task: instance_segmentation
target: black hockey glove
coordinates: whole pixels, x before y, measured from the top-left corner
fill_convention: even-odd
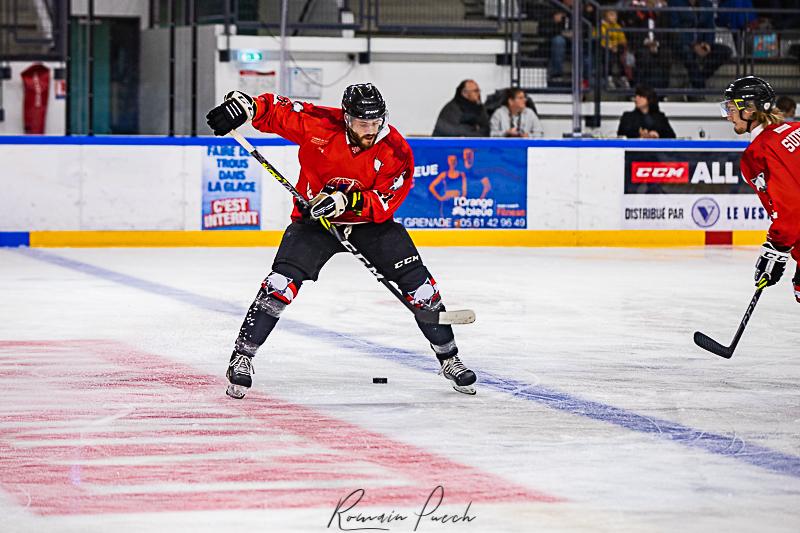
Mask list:
[[[780,279],[785,269],[789,256],[790,247],[779,247],[768,241],[763,244],[761,252],[755,266],[755,280],[757,285],[762,278],[767,277],[767,286],[775,285]]]
[[[223,136],[242,125],[251,120],[255,113],[255,104],[252,97],[241,92],[237,91],[232,91],[226,95],[223,103],[209,111],[206,117],[208,124],[216,136]]]

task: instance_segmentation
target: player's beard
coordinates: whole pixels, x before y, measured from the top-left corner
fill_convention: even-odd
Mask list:
[[[349,133],[351,139],[357,146],[363,150],[365,150],[373,146],[376,138],[377,138],[377,134],[368,134],[360,136],[351,129],[350,128]]]

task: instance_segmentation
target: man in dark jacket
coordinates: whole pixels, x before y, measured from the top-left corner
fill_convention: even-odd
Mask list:
[[[638,86],[635,91],[635,110],[623,113],[618,129],[617,135],[632,138],[675,138],[676,136],[666,116],[658,108],[658,101],[655,91],[648,87]]]
[[[439,115],[432,136],[453,137],[476,137],[489,136],[489,118],[485,107],[481,102],[481,95],[479,86],[474,80],[468,79],[461,82],[457,87],[455,97],[444,106]]]

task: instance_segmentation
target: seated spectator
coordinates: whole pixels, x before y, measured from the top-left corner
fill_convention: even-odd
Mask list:
[[[796,104],[795,100],[790,97],[786,96],[780,96],[776,101],[776,106],[780,112],[783,117],[788,121],[792,121],[795,115],[796,109]]]
[[[668,12],[656,11],[652,9],[668,7],[665,0],[628,0],[627,6],[637,10],[624,12],[624,26],[648,31],[639,31],[631,32],[629,36],[629,47],[635,58],[634,82],[638,85],[643,85],[656,88],[664,88],[669,87],[669,66],[672,60],[670,54],[670,47],[660,37],[666,37],[670,34],[657,32],[657,28],[666,28],[669,24]]]
[[[608,83],[609,87],[625,88],[628,89],[633,78],[632,67],[627,58],[628,54],[627,49],[627,39],[618,20],[618,14],[616,10],[608,10],[603,13],[603,18],[601,24],[601,46],[607,51],[609,63],[608,67],[609,77]]]
[[[511,87],[507,87],[503,88],[499,88],[487,96],[484,103],[487,113],[490,117],[500,106],[505,105],[508,91]],[[535,104],[530,95],[526,95],[526,106],[531,109],[538,117],[538,112]]]
[[[525,92],[518,88],[507,89],[505,104],[496,109],[490,120],[491,137],[543,137],[543,128],[541,122],[535,112],[526,106],[527,100]]]
[[[474,137],[489,136],[489,119],[485,108],[481,101],[481,93],[478,85],[474,80],[468,79],[462,81],[457,87],[455,97],[444,106],[440,112],[432,136],[453,137]]]
[[[636,86],[634,99],[635,110],[623,113],[616,135],[632,138],[675,138],[676,136],[665,114],[659,110],[657,96],[654,90],[645,86]]]
[[[675,28],[685,28],[689,31],[681,32],[678,37],[678,54],[683,60],[688,72],[690,85],[695,89],[705,89],[706,81],[715,73],[717,69],[731,57],[732,51],[729,47],[715,42],[713,7],[710,0],[670,0],[668,7],[685,8],[685,10],[672,12],[671,26]]]

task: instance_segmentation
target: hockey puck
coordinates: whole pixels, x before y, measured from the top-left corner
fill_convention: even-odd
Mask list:
[[[373,377],[372,382],[375,384],[384,384],[388,383],[388,378],[382,377]]]

